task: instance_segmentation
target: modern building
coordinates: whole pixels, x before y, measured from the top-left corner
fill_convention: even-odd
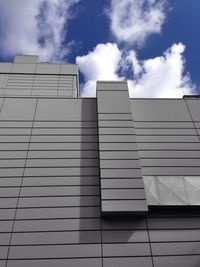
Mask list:
[[[101,81],[97,82],[97,98],[78,98],[78,71],[76,65],[39,63],[37,56],[16,56],[13,63],[0,63],[0,267],[160,267],[200,267],[200,99],[194,96],[181,99],[129,99],[127,82],[113,82]]]

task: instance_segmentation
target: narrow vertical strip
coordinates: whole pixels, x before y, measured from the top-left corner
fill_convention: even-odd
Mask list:
[[[14,229],[15,223],[17,212],[18,207],[20,198],[21,190],[22,190],[23,180],[25,172],[27,160],[30,146],[32,133],[33,129],[34,122],[37,108],[38,101],[38,97],[36,100],[36,102],[35,109],[32,122],[30,134],[27,150],[26,155],[23,171],[21,180],[20,187],[17,199],[13,221],[11,232],[10,238],[9,241],[8,250],[7,252],[6,263],[5,267],[7,267],[9,255],[12,239],[12,237]]]

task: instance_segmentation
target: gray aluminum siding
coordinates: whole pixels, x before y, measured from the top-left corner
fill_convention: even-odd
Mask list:
[[[116,267],[200,267],[200,212],[196,207],[181,208],[161,206],[157,209],[151,207],[146,216],[120,216],[103,218],[101,212],[101,187],[103,188],[102,197],[110,201],[110,207],[116,210],[118,204],[125,203],[124,207],[132,209],[136,202],[129,199],[134,195],[144,198],[143,183],[140,174],[158,176],[194,175],[197,179],[200,175],[199,169],[200,149],[199,141],[200,125],[200,110],[199,99],[172,99],[168,100],[158,99],[129,99],[122,93],[116,94],[119,111],[117,114],[108,110],[113,97],[100,96],[105,102],[101,104],[102,112],[98,112],[98,99],[75,98],[58,95],[59,90],[67,91],[65,76],[76,73],[76,65],[59,65],[39,64],[37,57],[18,56],[13,63],[0,63],[0,214],[0,267],[7,267]],[[50,84],[56,85],[57,95],[49,94],[53,91]],[[115,89],[120,91],[122,83],[115,83]],[[125,107],[120,106],[120,96],[125,102]],[[109,91],[113,89],[113,84],[107,84]],[[135,169],[139,157],[140,167]],[[132,165],[135,172],[126,167]],[[116,169],[116,160],[120,165]]]
[[[29,98],[25,100],[20,98],[7,98],[1,100],[0,126],[2,131],[1,137],[11,135],[15,139],[4,141],[0,145],[7,145],[1,151],[1,166],[0,190],[1,203],[0,208],[0,248],[1,266],[15,267],[20,266],[88,266],[95,267],[126,266],[164,267],[181,265],[185,267],[198,267],[200,259],[200,221],[199,212],[170,212],[163,209],[162,214],[152,210],[146,217],[127,217],[101,218],[98,163],[98,147],[95,141],[85,140],[85,136],[92,136],[97,139],[97,124],[96,99],[51,99]],[[114,186],[121,188],[120,179],[113,179],[103,179],[103,185],[107,188]],[[140,186],[140,180],[127,178],[123,181],[127,183],[132,187]],[[83,142],[80,138],[75,142],[74,137],[83,138]],[[63,141],[62,136],[68,138]],[[5,166],[6,160],[10,164]],[[38,141],[35,137],[42,138]],[[48,138],[52,138],[49,142]]]

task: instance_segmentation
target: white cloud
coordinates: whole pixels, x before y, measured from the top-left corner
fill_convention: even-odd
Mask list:
[[[36,54],[40,56],[41,60],[46,61],[59,61],[63,59],[63,57],[67,55],[70,45],[64,47],[62,43],[64,40],[67,29],[67,23],[71,17],[71,7],[80,0],[28,0],[5,0],[7,1],[0,0],[0,34],[1,38],[0,47],[0,53],[5,57],[17,54]]]
[[[131,97],[149,97],[172,98],[181,98],[185,94],[193,94],[195,91],[195,87],[191,81],[188,73],[185,74],[185,62],[183,54],[185,47],[182,43],[172,45],[162,56],[142,61],[137,60],[134,54],[130,51],[128,60],[132,63],[133,72],[136,73],[135,80],[130,80],[128,81],[130,93]]]
[[[192,94],[195,92],[195,88],[190,79],[189,74],[185,73],[185,61],[183,55],[185,47],[182,43],[172,45],[164,54],[159,57],[142,61],[138,59],[135,51],[131,50],[125,53],[119,49],[116,44],[107,43],[107,44],[98,44],[93,51],[81,57],[77,57],[76,60],[80,70],[84,76],[85,80],[82,90],[82,96],[96,96],[96,80],[121,80],[126,79],[128,80],[129,92],[131,97],[143,97],[178,98],[182,97],[185,94]],[[130,79],[127,74],[127,70],[132,73],[131,75],[134,79]],[[120,76],[119,71],[120,69],[122,74]]]
[[[121,52],[116,44],[108,43],[106,44],[98,44],[93,51],[89,52],[88,54],[83,56],[79,56],[76,58],[76,62],[79,66],[79,69],[83,74],[86,82],[83,87],[82,92],[82,96],[95,96],[96,94],[95,87],[96,89],[96,80],[118,80],[120,79],[117,73],[120,61],[122,57],[122,52]]]
[[[124,41],[128,43],[141,45],[146,39],[150,34],[157,33],[161,33],[161,28],[165,20],[165,15],[164,10],[165,4],[167,0],[111,0],[111,4],[110,9],[108,13],[111,21],[111,30],[114,35],[118,41]]]

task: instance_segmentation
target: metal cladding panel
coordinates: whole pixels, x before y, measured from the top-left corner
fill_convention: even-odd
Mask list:
[[[78,243],[83,244],[81,243],[87,244],[94,243],[99,243],[101,242],[101,238],[100,231],[90,231],[90,235],[89,236],[87,231],[82,231],[84,232],[80,233],[80,231],[71,231],[67,232],[51,232],[50,236],[48,232],[44,233],[13,233],[12,238],[12,245],[34,245],[40,243],[41,245],[60,244],[76,244]],[[7,234],[3,234],[6,236],[4,238],[6,243]],[[80,236],[81,234],[81,239],[80,240]],[[3,241],[0,241],[1,242],[3,243]]]
[[[150,238],[152,242],[163,242],[161,241],[170,242],[194,241],[199,241],[200,239],[200,230],[198,229],[188,229],[186,232],[185,229],[179,229],[178,231],[174,229],[170,230],[170,229],[165,230],[164,228],[161,232],[161,230],[152,230],[149,232]]]
[[[114,189],[116,190],[110,189],[103,189],[101,193],[102,198],[105,200],[122,200],[120,199],[127,200],[132,200],[134,196],[134,200],[144,200],[145,198],[145,193],[143,189]]]
[[[14,229],[13,231],[22,233],[25,232],[34,232],[38,233],[43,232],[47,233],[50,232],[59,232],[80,231],[80,240],[82,237],[82,231],[95,231],[100,230],[100,222],[99,218],[85,218],[79,217],[81,218],[73,218],[65,219],[61,218],[53,219],[27,220],[20,220],[15,222]],[[4,230],[5,231],[7,231],[7,227],[3,224]],[[86,232],[89,233],[91,232]]]
[[[36,74],[51,74],[56,75],[54,74],[59,74],[60,70],[60,64],[54,64],[44,63],[40,63],[42,64],[37,64],[36,70]]]
[[[96,108],[95,101],[91,99],[85,99],[85,101],[82,100],[84,99],[60,99],[56,98],[58,99],[39,99],[37,109],[35,121],[52,121],[50,122],[56,121],[72,121],[73,124],[76,121],[80,122],[81,126],[83,121],[95,121],[97,120],[96,113]]]
[[[88,186],[95,185],[99,185],[99,178],[98,176],[84,177],[79,177],[81,176],[76,177],[70,176],[72,177],[53,177],[55,176],[50,177],[46,176],[48,177],[34,177],[33,179],[29,178],[23,180],[25,186],[48,186],[51,186],[55,185],[56,186],[83,186],[90,185]],[[4,184],[8,185],[7,179],[6,181],[2,181],[2,184]],[[12,181],[13,185],[15,181]],[[12,178],[8,179],[11,180],[12,180]]]
[[[1,62],[0,63],[0,73],[9,73],[11,70],[13,64],[11,63],[9,63],[5,62],[7,63]]]
[[[129,100],[128,97],[128,91],[114,91],[108,89],[106,90],[105,91],[107,83],[104,83],[105,89],[101,91],[102,90],[98,88],[98,83],[97,86],[97,93],[98,109],[98,113],[101,113],[108,114],[107,117],[105,114],[105,118],[98,118],[101,120],[107,120],[107,118],[109,119],[109,113],[120,114],[124,114],[128,113],[129,115],[127,118],[130,119],[130,111],[130,107],[131,106],[127,105]],[[113,86],[114,88],[114,83]]]
[[[137,146],[134,131],[134,127],[130,105],[127,84],[124,82],[117,83],[113,82],[97,82],[97,106],[99,134],[99,148],[100,152],[99,156],[101,196],[101,211],[103,215],[135,214],[143,214],[147,211],[147,207],[144,188],[137,151]],[[132,182],[132,184],[124,183],[120,189],[117,189],[115,185],[115,180],[119,181],[126,177],[133,179],[141,179],[140,187]],[[103,178],[113,178],[113,185],[110,183],[109,189],[106,189],[103,184]],[[105,158],[102,153],[102,151],[114,152],[109,154],[109,158]],[[129,150],[129,155],[123,154],[123,152]],[[126,132],[127,128],[131,131]]]
[[[187,106],[184,100],[180,99],[174,99],[170,100],[162,99],[156,100],[158,99],[131,99],[131,102],[130,100],[133,115],[134,121],[141,121],[148,122],[155,121],[153,122],[160,121],[181,121],[189,121],[191,120],[190,115],[188,111]]]
[[[69,196],[66,202],[66,197],[64,196],[50,196],[46,197],[40,196],[42,197],[28,197],[20,199],[18,205],[21,208],[26,208],[31,207],[29,208],[52,207],[56,206],[63,207],[70,207],[87,206],[94,206],[98,207],[100,205],[99,196],[89,196],[85,195],[81,197],[79,196]],[[3,200],[0,205],[0,207],[15,207],[16,205],[16,200],[17,199],[14,198],[10,199],[6,202],[7,199],[1,199]]]
[[[54,151],[54,154],[50,154],[50,156],[48,151],[44,151],[40,150],[42,151],[29,151],[29,159],[37,159],[37,156],[40,156],[38,157],[43,159],[48,158],[52,158],[57,159],[55,158],[60,158],[71,159],[69,158],[77,159],[81,156],[85,159],[89,158],[96,159],[98,158],[98,151],[92,150],[83,150],[82,152],[77,150],[78,151],[76,151],[58,150]],[[7,155],[11,157],[12,154],[9,154]],[[0,152],[0,156],[2,155]]]
[[[119,235],[121,231],[122,230],[131,230],[132,233],[134,233],[134,231],[141,230],[147,230],[147,225],[146,218],[144,217],[129,217],[129,218],[122,216],[118,217],[107,217],[103,218],[101,222],[102,224],[102,230],[105,231],[114,231],[112,230],[118,231]],[[124,235],[124,241],[129,239],[130,233],[129,231],[128,233]]]
[[[122,230],[120,231],[114,230],[103,231],[102,236],[102,241],[105,243],[125,243],[123,242],[129,243],[133,243],[148,242],[148,234],[146,230],[135,231],[129,230]]]
[[[106,267],[122,267],[120,266],[129,267],[143,267],[141,266],[149,267],[153,267],[152,262],[152,261],[151,257],[127,257],[129,258],[121,257],[123,258],[117,257],[119,258],[115,257],[117,258],[104,258],[103,262],[103,266]]]
[[[74,258],[76,259],[49,259],[51,260],[45,259],[39,259],[33,260],[35,259],[21,260],[9,260],[7,263],[7,267],[36,267],[34,266],[41,267],[47,267],[45,266],[52,267],[58,266],[77,267],[102,267],[102,260],[99,258],[84,258],[78,259]]]
[[[60,74],[67,74],[65,73],[73,75],[78,75],[78,66],[75,64],[61,64],[60,67]]]
[[[11,233],[0,233],[0,246],[8,246],[9,244],[10,239],[11,235]]]
[[[144,213],[144,206],[147,205],[146,199],[142,200],[133,199],[131,200],[123,200],[119,199],[119,200],[114,199],[112,200],[101,200],[101,208],[105,214],[107,213],[110,215],[115,215],[116,217],[116,213],[118,215],[143,215]]]
[[[120,178],[118,179],[101,179],[101,187],[105,189],[111,188],[115,187],[116,189],[118,188],[120,189],[124,187],[127,188],[141,188],[143,186],[143,182],[140,178],[130,179],[124,179],[126,178],[120,179]]]
[[[105,81],[99,81],[98,84],[98,89],[102,91],[107,91],[107,90],[116,92],[117,91],[127,91],[127,83],[124,81],[116,81],[118,82],[112,81],[113,82]],[[106,82],[106,86],[105,88],[105,84]]]
[[[11,73],[16,73],[31,74],[35,73],[36,68],[36,64],[26,63],[15,63],[12,68]]]
[[[8,246],[1,246],[0,249],[0,261],[2,259],[6,259],[8,251]]]
[[[171,242],[167,242],[165,243],[152,243],[152,254],[156,256],[160,256],[164,254],[167,255],[173,256],[178,255],[184,255],[193,254],[193,253],[198,255],[199,253],[200,255],[200,242],[175,242],[177,243]]]
[[[14,59],[14,63],[30,63],[35,64],[39,62],[39,56],[31,55],[16,55]]]
[[[186,214],[183,215],[178,213],[170,217],[167,213],[163,215],[166,217],[162,217],[162,215],[159,216],[159,215],[152,217],[151,216],[148,220],[148,226],[149,230],[162,230],[166,230],[170,232],[173,228],[175,232],[177,230],[178,233],[181,229],[191,231],[191,229],[197,229],[199,232],[200,226],[200,218],[197,216],[191,215],[191,217],[190,219],[190,215]],[[159,232],[162,233],[161,231]]]
[[[25,102],[23,98],[6,98],[3,104],[2,110],[0,114],[0,120],[6,120],[4,121],[11,120],[31,120],[33,119],[36,103],[36,99],[26,99],[26,101]]]
[[[193,128],[194,125],[192,121],[191,120],[189,121],[134,121],[135,129],[162,129],[160,130],[167,129],[174,129],[171,131],[178,129],[176,130],[187,129]],[[158,102],[161,99],[157,99]],[[154,101],[156,101],[155,99]]]
[[[17,210],[16,219],[19,220],[28,220],[47,219],[54,219],[81,218],[79,217],[88,218],[96,218],[100,217],[99,207],[94,207],[90,206],[92,207],[60,207],[53,207],[46,209],[48,208],[35,208],[19,209]],[[12,215],[11,211],[9,209],[8,217],[10,218]]]
[[[123,257],[126,256],[150,256],[150,249],[148,243],[139,243],[137,244],[133,243],[131,244],[127,243],[125,244],[103,244],[103,250],[104,256],[110,257],[119,256]]]
[[[44,197],[53,196],[75,196],[79,196],[80,194],[80,192],[83,196],[92,195],[99,195],[99,187],[98,185],[96,186],[85,186],[82,188],[73,186],[69,186],[65,187],[64,186],[48,187],[39,187],[41,188],[33,187],[23,187],[21,191],[22,198],[23,197],[39,197],[46,196]],[[30,179],[32,178],[28,178],[26,179]]]
[[[198,255],[186,255],[182,256],[178,255],[180,256],[163,256],[159,257],[159,256],[153,258],[154,266],[155,267],[164,267],[173,266],[190,267],[198,267],[200,260],[200,256]]]
[[[10,259],[14,259],[29,258],[33,259],[36,258],[65,258],[63,257],[68,258],[77,257],[75,258],[100,257],[101,245],[97,244],[83,244],[85,245],[80,244],[78,245],[73,244],[69,245],[62,245],[42,246],[44,245],[36,246],[11,246],[10,249]]]

